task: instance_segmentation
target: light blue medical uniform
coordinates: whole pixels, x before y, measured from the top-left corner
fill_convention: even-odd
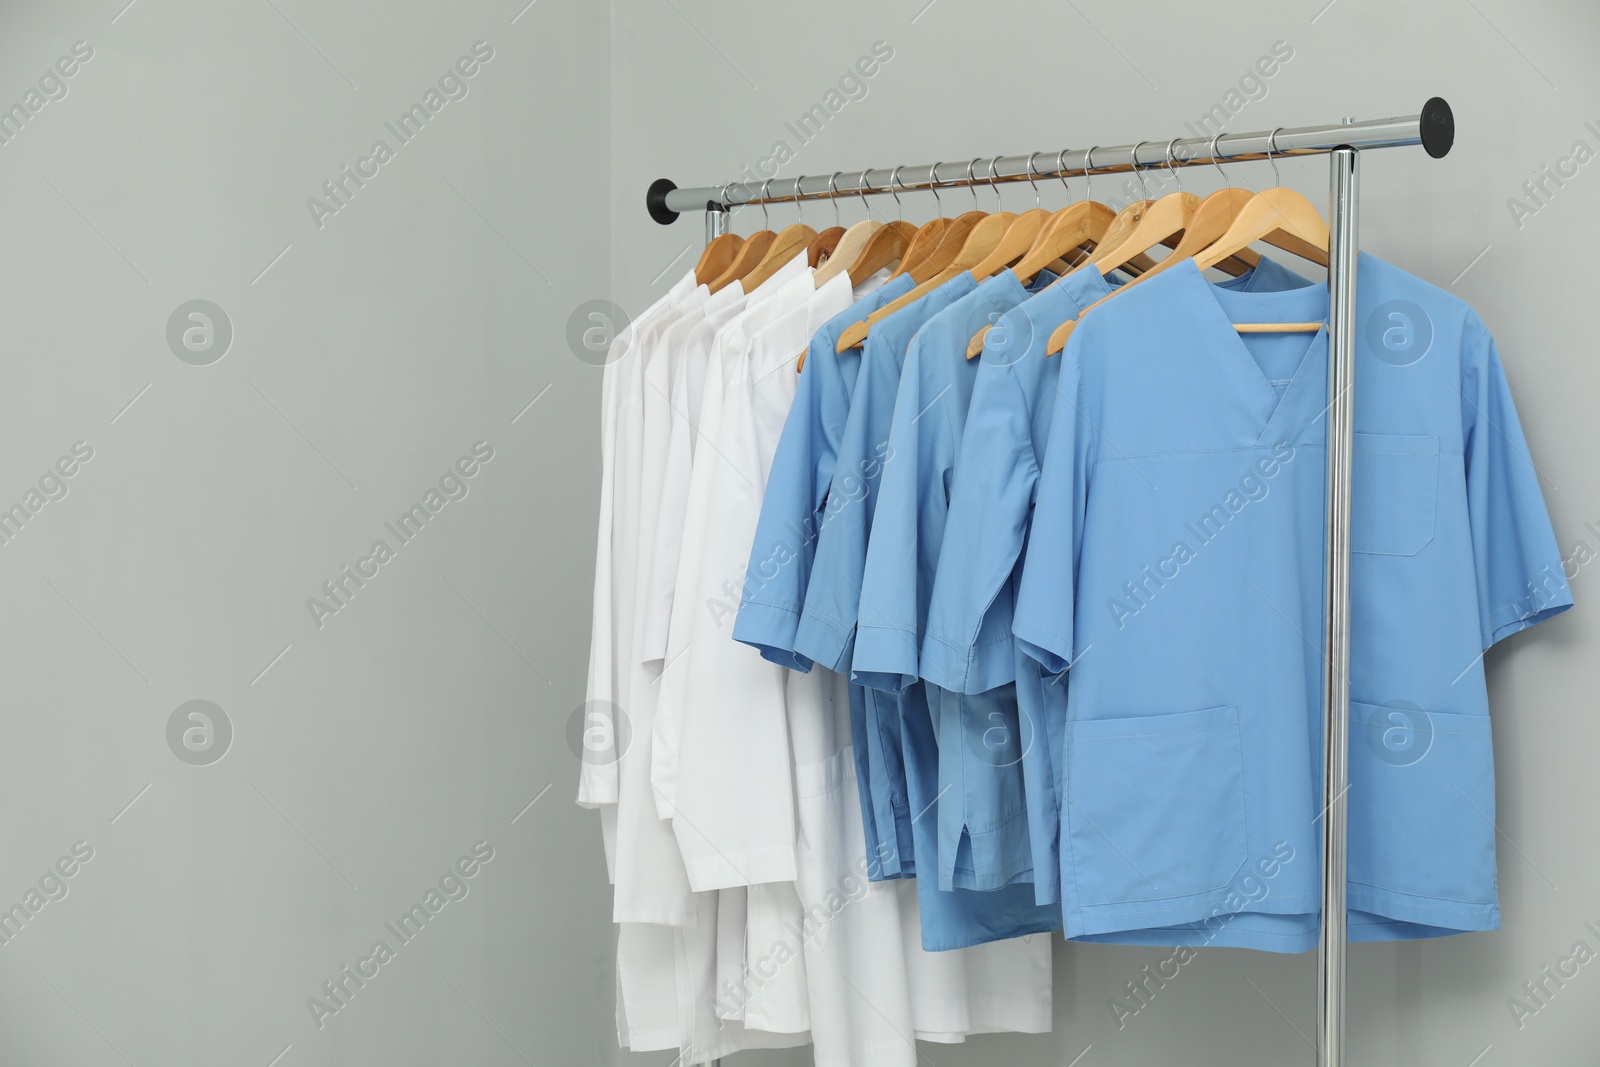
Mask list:
[[[993,814],[1001,807],[981,780],[971,795],[940,780],[941,750],[965,744],[960,737],[946,737],[916,671],[918,642],[937,555],[949,476],[977,363],[966,360],[965,349],[972,334],[1027,297],[1029,292],[1010,272],[990,279],[928,320],[914,335],[906,353],[889,436],[893,460],[885,465],[871,527],[861,590],[860,620],[852,661],[854,677],[885,692],[877,704],[882,713],[898,712],[906,790],[912,814],[912,831],[919,867],[917,886],[923,947],[928,950],[950,949],[1061,928],[1059,908],[1039,908],[1026,881],[1032,872],[1024,841],[1021,864],[998,862],[989,828],[1008,821]],[[1050,284],[1055,276],[1045,271],[1034,281],[1034,289]],[[974,827],[976,846],[961,833],[963,825]],[[1015,789],[1009,803],[1020,811],[1021,792]]]
[[[976,288],[972,274],[965,272],[873,325],[866,340],[830,493],[848,501],[825,516],[795,642],[797,651],[833,669],[848,672],[851,663],[868,535],[884,467],[895,460],[887,442],[905,349],[918,328],[933,315]],[[903,770],[898,710],[892,696],[870,689],[865,691],[866,746],[878,840],[896,845],[902,873],[914,873],[914,844]]]
[[[910,277],[902,275],[889,280],[843,312],[830,319],[812,336],[797,387],[797,392],[774,455],[733,632],[734,639],[753,646],[770,662],[808,673],[813,661],[795,651],[795,635],[805,600],[818,534],[828,512],[851,503],[847,496],[830,496],[836,460],[860,366],[861,347],[835,353],[836,342],[845,329],[914,287]],[[880,848],[874,819],[867,761],[865,704],[861,686],[851,685],[849,698],[854,751],[868,856],[873,862],[872,871],[881,876],[898,877],[900,862],[893,837]]]
[[[976,718],[996,724],[987,735],[990,761],[1019,764],[1026,801],[1036,899],[1042,904],[1059,901],[1059,781],[1055,771],[1066,707],[1064,677],[1044,672],[1036,659],[1017,653],[1011,633],[1011,608],[1030,521],[1041,459],[1049,432],[1060,360],[1044,356],[1050,332],[1111,291],[1111,285],[1094,271],[1076,271],[1061,283],[1026,301],[987,338],[968,413],[969,428],[958,455],[943,546],[930,608],[920,667],[932,690],[948,701],[960,692]],[[1222,287],[1247,291],[1278,291],[1312,284],[1265,256],[1253,270],[1220,283]],[[1007,731],[1008,715],[1015,718],[1015,731]]]
[[[1032,294],[1057,280],[1045,271],[1027,288],[1008,270],[988,280],[921,326],[909,347],[896,399],[889,443],[895,460],[886,466],[873,519],[860,597],[860,620],[853,660],[853,675],[866,685],[896,693],[919,688],[918,653],[945,525],[948,494],[979,362],[965,357],[971,334],[995,323]],[[1034,878],[1020,768],[1012,754],[1017,733],[1015,706],[964,709],[954,696],[931,688],[925,694],[933,732],[920,719],[920,708],[906,708],[902,718],[902,743],[913,811],[922,812],[914,827],[923,880],[936,876],[939,889],[992,890]],[[924,840],[937,840],[937,866],[930,865]],[[918,790],[919,771],[925,773],[929,788]],[[1096,281],[1096,293],[1110,292],[1104,281]],[[1002,337],[1008,330],[1003,324],[989,334]],[[928,745],[914,743],[926,732]],[[922,832],[936,822],[937,834]],[[997,735],[1013,743],[993,744]]]
[[[1139,944],[1219,944],[1298,952],[1316,946],[1318,905],[1327,333],[1238,334],[1233,323],[1319,321],[1327,315],[1326,284],[1271,294],[1217,290],[1188,261],[1086,315],[1061,356],[1057,398],[1012,627],[1021,647],[1052,672],[1071,664],[1063,741],[1062,896],[1069,938]],[[1413,938],[1498,927],[1492,757],[1481,653],[1491,644],[1572,605],[1561,558],[1493,342],[1478,316],[1458,298],[1364,253],[1358,263],[1351,583],[1349,906],[1352,940]]]

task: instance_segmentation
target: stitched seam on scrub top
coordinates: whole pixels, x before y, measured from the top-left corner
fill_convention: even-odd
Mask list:
[[[813,609],[808,606],[803,611],[803,617],[808,618],[827,626],[842,636],[848,636],[849,630],[854,627],[849,626],[842,620],[833,617],[818,610]]]
[[[965,820],[962,827],[969,835],[976,834],[988,835],[996,833],[1027,815],[1027,809],[1023,807],[1001,815],[998,820],[980,827],[974,827],[970,820]]]
[[[1183,734],[1215,731],[1222,727],[1213,726],[1193,729],[1175,730],[1166,730],[1142,733],[1115,735],[1105,735],[1097,734],[1086,737],[1071,737],[1074,741],[1080,743],[1090,741],[1122,739],[1142,739],[1154,737],[1177,736]],[[1099,720],[1080,720],[1090,722],[1099,721],[1108,721],[1103,719]],[[1234,723],[1224,725],[1238,725]]]
[[[915,632],[914,627],[904,626],[892,623],[878,623],[858,622],[857,626],[858,632],[862,630],[879,630],[891,633],[909,635],[915,648]]]
[[[1117,916],[1134,916],[1164,914],[1182,910],[1193,905],[1189,903],[1170,903],[1160,907],[1135,909],[1118,902],[1109,902],[1100,904],[1078,905],[1081,911],[1107,910],[1114,909]],[[1225,885],[1215,889],[1160,898],[1149,898],[1150,901],[1173,901],[1198,902],[1211,897],[1220,897],[1232,890]],[[1286,913],[1245,911],[1241,910],[1232,914],[1252,914],[1277,915]],[[1205,922],[1201,919],[1188,920],[1198,924]],[[1300,898],[1285,898],[1291,900]]]
[[[1135,454],[1124,454],[1113,456],[1097,457],[1093,465],[1095,468],[1113,464],[1125,464],[1140,459],[1195,455],[1222,455],[1270,451],[1270,447],[1265,445],[1251,445],[1234,447],[1209,449],[1177,449]],[[1293,447],[1297,449],[1305,447],[1325,447],[1320,444],[1301,443],[1295,442]]]
[[[1570,583],[1567,587],[1569,595],[1568,599],[1564,601],[1552,601],[1543,608],[1530,614],[1526,614],[1514,605],[1508,605],[1495,609],[1490,616],[1491,621],[1502,625],[1527,621],[1531,624],[1537,616],[1554,608],[1566,609],[1574,606],[1570,596]]]
[[[1062,633],[1057,630],[1047,630],[1043,627],[1032,622],[1016,622],[1010,627],[1014,637],[1022,637],[1021,629],[1031,633],[1036,633],[1041,637],[1062,638],[1066,637],[1066,633]]]
[[[1390,896],[1420,897],[1424,900],[1442,901],[1475,907],[1485,907],[1494,905],[1494,900],[1466,900],[1435,893],[1424,893],[1419,891],[1399,889],[1377,885],[1372,883],[1351,879],[1353,883]],[[1457,909],[1433,907],[1423,903],[1413,903],[1406,901],[1406,905],[1430,911],[1451,912]]]
[[[792,605],[758,596],[747,596],[743,598],[743,603],[755,604],[785,612],[798,618],[802,612]]]
[[[1116,909],[1118,914],[1137,915],[1163,913],[1178,910],[1186,905],[1170,905],[1154,908],[1134,909],[1128,908],[1127,904],[1113,901],[1104,903],[1077,905],[1079,910],[1088,911]],[[1166,898],[1150,898],[1150,900],[1179,900],[1205,897],[1230,891],[1228,885],[1217,889]],[[1320,897],[1309,894],[1298,894],[1290,897],[1272,898],[1290,902],[1298,901],[1320,902]],[[1251,912],[1251,914],[1277,915],[1298,913],[1265,912]]]
[[[962,651],[966,646],[958,643],[952,639],[944,637],[941,633],[931,628],[927,628],[924,635],[925,639],[930,639],[954,651]]]
[[[925,638],[930,638],[958,653],[965,657],[969,652],[987,648],[1012,640],[1012,634],[1004,633],[999,636],[980,643],[971,643],[953,638],[946,637],[939,632],[930,628],[925,630]]]

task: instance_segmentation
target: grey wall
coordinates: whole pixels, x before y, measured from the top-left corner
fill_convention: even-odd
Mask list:
[[[1472,300],[1498,335],[1563,545],[1600,546],[1587,295],[1599,281],[1581,253],[1597,236],[1593,163],[1518,224],[1505,203],[1540,167],[1600,141],[1593,8],[1579,4],[1264,4],[1032,5],[951,0],[757,7],[687,0],[614,6],[566,0],[314,4],[309,0],[61,0],[0,8],[0,104],[37,108],[0,146],[0,506],[23,505],[30,517],[0,548],[7,774],[0,776],[0,907],[32,909],[0,949],[0,1064],[670,1064],[613,1051],[610,911],[595,817],[570,805],[576,774],[565,725],[582,698],[595,493],[598,375],[568,350],[568,317],[593,298],[641,308],[699,249],[698,219],[657,228],[639,206],[648,180],[727,181],[787,144],[785,175],[1182,132],[1279,39],[1295,56],[1232,121],[1236,129],[1408,111],[1436,92],[1456,105],[1459,144],[1442,164],[1402,151],[1367,158],[1362,232],[1367,248]],[[1512,641],[1489,658],[1500,772],[1502,932],[1353,951],[1353,1059],[1364,1064],[1592,1063],[1600,982],[1587,968],[1519,1031],[1504,1002],[1600,923],[1600,863],[1593,851],[1592,624],[1582,610]],[[991,1061],[1103,1064],[1309,1061],[1314,981],[1311,959],[1211,950],[1119,1032],[1106,1000],[1157,952],[1076,946],[1057,949],[1056,1033],[924,1049],[938,1067]],[[786,128],[880,38],[896,55],[808,144]],[[479,40],[495,52],[408,144],[385,129]],[[387,530],[480,441],[493,448],[413,540]],[[306,202],[382,138],[395,154],[319,226]],[[394,955],[320,1026],[306,1003],[382,939]],[[394,553],[336,612],[316,620],[306,601],[382,539]],[[192,351],[169,340],[169,320],[197,299],[222,309],[232,341]],[[386,929],[476,848],[437,914],[406,943]],[[79,40],[94,51],[69,77],[26,96]],[[1320,163],[1285,163],[1286,180],[1320,197]],[[196,699],[219,707],[232,736],[186,716]],[[808,1063],[805,1053],[740,1054],[738,1063]]]
[[[650,280],[688,242],[700,242],[697,218],[664,229],[649,222],[638,203],[648,181],[664,174],[684,185],[716,184],[755,170],[781,140],[793,154],[783,176],[1182,134],[1280,39],[1294,56],[1227,124],[1235,131],[1412,112],[1431,94],[1448,98],[1458,118],[1457,148],[1440,163],[1415,150],[1370,154],[1363,163],[1362,236],[1366,249],[1457,293],[1477,307],[1497,336],[1563,548],[1599,551],[1600,438],[1588,406],[1600,376],[1593,359],[1591,298],[1600,277],[1585,251],[1600,233],[1600,162],[1590,162],[1519,226],[1506,203],[1545,164],[1553,166],[1580,140],[1600,152],[1600,77],[1592,61],[1600,10],[1575,0],[1382,3],[1375,1],[1042,4],[948,0],[762,7],[679,0],[633,6],[614,29],[614,233],[618,298],[639,307],[660,288]],[[1591,698],[1598,682],[1593,614],[1583,608],[1496,648],[1488,660],[1498,769],[1502,931],[1425,943],[1357,947],[1351,952],[1351,1064],[1401,1065],[1594,1064],[1600,1036],[1600,975],[1587,966],[1519,1030],[1505,1002],[1582,940],[1600,950],[1585,921],[1600,923],[1600,861],[1592,846],[1600,783],[1588,767],[1600,736]],[[929,1062],[944,1067],[991,1062],[1066,1064],[1094,1065],[1312,1063],[1314,959],[1209,949],[1120,1031],[1107,1000],[1165,951],[1057,945],[1056,1032],[1048,1037],[976,1038],[964,1048],[924,1046]],[[851,64],[881,38],[896,56],[806,144],[785,126],[822,99]],[[1283,179],[1325,203],[1326,162],[1284,163]],[[1585,567],[1572,583],[1580,603],[1600,594],[1600,583]],[[1188,171],[1184,187],[1202,193],[1219,185],[1215,172]],[[907,198],[907,218],[928,218],[934,205],[926,194]],[[1270,182],[1269,169],[1235,168],[1236,182]],[[1025,184],[1005,192],[1008,207],[1033,206]],[[1126,197],[1110,180],[1094,185],[1097,198]],[[761,227],[759,210],[736,220],[739,233]],[[817,227],[833,221],[827,206],[807,207]],[[1058,186],[1044,193],[1047,208],[1065,202]],[[809,1062],[747,1055],[736,1062]],[[969,204],[959,192],[945,196],[953,210]]]
[[[9,508],[81,440],[94,454],[0,551],[5,770],[0,779],[0,908],[17,903],[80,840],[93,855],[0,951],[0,1064],[181,1065],[523,1064],[608,1062],[612,1055],[609,901],[593,818],[570,805],[577,767],[562,738],[567,713],[581,701],[595,494],[597,375],[568,352],[562,329],[573,306],[608,291],[608,215],[592,198],[608,168],[609,14],[602,5],[556,2],[404,2],[63,0],[0,7],[0,106],[15,103],[80,39],[94,54],[0,149],[0,501]],[[180,361],[166,339],[169,316],[192,299],[213,301],[233,324],[231,347],[209,366]],[[226,756],[204,767],[183,763],[168,744],[168,718],[196,698],[215,702],[233,726]],[[385,129],[481,39],[494,53],[408,144]],[[385,929],[481,840],[494,852],[432,920],[406,945]],[[385,530],[481,440],[494,452],[409,545]],[[305,602],[382,538],[396,554],[319,629]],[[319,1029],[305,1002],[384,939],[395,956]],[[395,154],[319,228],[305,202],[382,138]]]

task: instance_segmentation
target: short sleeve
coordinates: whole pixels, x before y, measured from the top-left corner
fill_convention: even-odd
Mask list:
[[[1082,412],[1080,346],[1081,332],[1075,332],[1063,354],[1049,440],[1046,448],[1013,622],[1013,631],[1020,649],[1053,674],[1065,670],[1075,660],[1074,631],[1077,573],[1080,560],[1091,458],[1083,430],[1087,423]]]
[[[794,652],[841,673],[850,670],[860,606],[860,584],[864,570],[868,539],[884,468],[894,459],[887,436],[899,383],[899,368],[891,343],[879,332],[868,336],[854,395],[826,499],[801,618],[795,634]]]
[[[987,363],[980,367],[951,489],[950,509],[934,581],[922,651],[922,676],[948,690],[976,694],[1014,679],[1014,657],[1009,641],[1012,621],[1009,583],[1024,545],[1038,472],[1031,434],[1029,403],[1011,365]],[[1004,639],[987,643],[981,636],[992,628]]]
[[[1493,339],[1474,313],[1465,326],[1462,374],[1463,461],[1478,594],[1479,619],[1483,648],[1572,607],[1573,599],[1534,466]]]
[[[808,357],[800,374],[797,393],[782,430],[770,472],[746,572],[741,604],[733,627],[733,639],[754,647],[769,661],[798,671],[809,671],[812,663],[793,649],[819,529],[819,506],[823,492],[815,473],[831,467],[831,458],[818,455],[828,442],[816,420],[818,377],[822,360],[815,358],[817,345],[832,343],[824,333],[808,348]]]
[[[941,413],[924,418],[918,350],[923,336],[913,338],[898,388],[885,463],[870,532],[861,584],[857,641],[852,660],[852,679],[862,685],[895,693],[914,683],[917,675],[918,589],[919,567],[929,548],[922,535],[922,509],[933,493],[944,494],[943,482],[932,483],[929,476],[938,473],[938,457],[930,452],[946,436],[928,432],[939,426]]]

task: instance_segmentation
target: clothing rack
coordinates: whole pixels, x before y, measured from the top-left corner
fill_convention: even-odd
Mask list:
[[[1350,533],[1358,204],[1358,153],[1363,150],[1421,145],[1431,158],[1446,156],[1454,141],[1454,119],[1447,101],[1434,96],[1414,115],[1247,133],[1142,141],[1134,144],[995,157],[974,173],[981,160],[867,169],[851,179],[840,174],[682,189],[663,177],[650,185],[645,202],[651,218],[665,226],[687,211],[705,211],[707,241],[727,231],[731,207],[1059,179],[1309,155],[1330,155],[1329,360],[1326,512],[1323,724],[1323,816],[1317,1048],[1318,1067],[1344,1067],[1347,939],[1346,876]],[[921,179],[908,182],[900,177],[905,170]]]

